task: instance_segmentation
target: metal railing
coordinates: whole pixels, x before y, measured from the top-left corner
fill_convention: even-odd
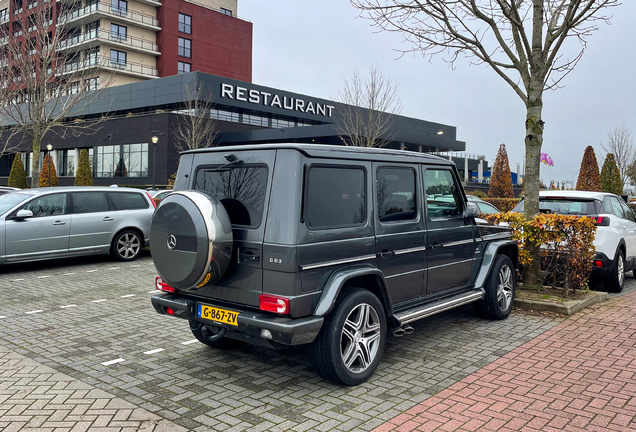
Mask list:
[[[446,157],[446,158],[450,156],[456,158],[466,158],[475,160],[479,160],[480,159],[485,160],[485,156],[476,154],[461,152],[426,152],[429,154],[438,155],[436,156]]]
[[[5,12],[6,13],[0,14],[0,24],[3,24],[9,22],[9,14]]]
[[[108,4],[98,3],[74,10],[66,13],[58,18],[58,23],[62,24],[69,21],[94,13],[100,12],[112,17],[121,17],[135,22],[159,27],[159,22],[157,18],[153,16],[145,14],[115,5],[115,6]]]
[[[97,56],[93,55],[81,61],[69,63],[64,66],[64,73],[68,73],[81,70],[87,68],[95,67],[139,74],[154,77],[158,77],[158,69],[154,67],[139,63],[129,62],[123,62],[103,56]]]
[[[65,49],[91,41],[109,41],[130,46],[136,48],[159,52],[159,45],[155,42],[132,36],[123,36],[119,33],[115,33],[105,29],[95,29],[82,34],[75,35],[65,40],[60,41],[58,45],[59,49]]]

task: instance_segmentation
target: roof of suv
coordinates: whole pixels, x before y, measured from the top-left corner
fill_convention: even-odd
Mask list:
[[[439,164],[451,165],[452,162],[444,158],[434,155],[402,150],[334,145],[309,144],[283,143],[281,144],[264,144],[233,146],[225,146],[191,150],[181,153],[222,152],[266,150],[289,149],[297,150],[309,157],[325,158],[356,159],[384,161],[396,161],[417,163],[428,162]],[[411,159],[407,161],[404,159]]]
[[[113,192],[117,191],[138,192],[145,192],[144,190],[132,188],[121,187],[91,186],[67,186],[65,187],[51,187],[37,188],[17,190],[15,193],[19,193],[31,195],[38,195],[46,193],[57,192],[67,192],[90,191],[106,191]]]
[[[557,197],[572,198],[595,199],[602,200],[606,196],[616,196],[615,194],[604,192],[567,190],[569,191],[557,190],[549,190],[545,191],[540,191],[539,197]]]

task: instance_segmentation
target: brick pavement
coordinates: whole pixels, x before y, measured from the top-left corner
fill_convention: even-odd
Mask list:
[[[375,431],[474,431],[478,430],[511,431],[636,431],[636,291],[607,302],[587,309],[504,356],[379,427]]]

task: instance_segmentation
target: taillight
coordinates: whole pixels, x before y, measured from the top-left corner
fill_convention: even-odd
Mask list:
[[[157,207],[157,203],[155,201],[147,191],[146,193],[148,197],[152,203],[155,209]]]
[[[259,300],[259,305],[260,309],[265,311],[272,312],[280,314],[289,314],[289,299],[284,297],[269,295],[265,294],[261,294]]]
[[[598,260],[595,260],[594,263],[597,268],[603,268],[603,264],[602,261]]]
[[[173,309],[169,307],[166,308],[166,313],[169,315],[175,315],[175,313]]]
[[[597,226],[610,226],[610,218],[606,216],[591,216],[595,221]]]
[[[170,286],[166,283],[164,282],[160,276],[156,277],[155,285],[156,289],[162,291],[173,293],[175,293],[176,289]]]

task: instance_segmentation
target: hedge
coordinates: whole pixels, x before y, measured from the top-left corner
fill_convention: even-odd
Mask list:
[[[496,207],[502,212],[507,212],[511,211],[520,200],[519,198],[483,198],[483,200],[492,204]]]

